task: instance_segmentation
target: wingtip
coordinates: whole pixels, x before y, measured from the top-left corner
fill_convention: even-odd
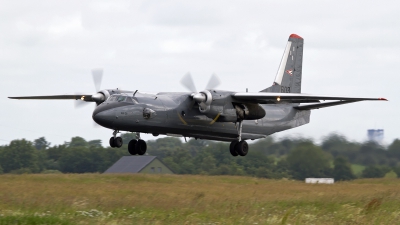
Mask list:
[[[288,37],[290,38],[303,39],[302,37],[296,34],[292,34]]]
[[[388,101],[388,99],[384,98],[379,98],[379,100],[386,101]]]

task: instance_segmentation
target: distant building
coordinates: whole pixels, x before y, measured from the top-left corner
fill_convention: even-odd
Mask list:
[[[370,129],[368,130],[367,131],[368,139],[369,141],[373,141],[381,144],[383,142],[384,134],[384,129]]]
[[[334,184],[334,178],[306,178],[305,181],[306,183],[319,184]]]
[[[172,170],[170,169],[161,161],[155,156],[124,156],[120,159],[109,168],[103,173],[138,173],[159,174],[174,174]]]

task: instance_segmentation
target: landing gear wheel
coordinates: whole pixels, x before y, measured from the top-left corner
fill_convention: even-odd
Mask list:
[[[134,139],[132,140],[128,143],[128,152],[132,155],[136,155],[137,153],[136,146],[137,140]]]
[[[246,156],[248,152],[249,148],[247,142],[245,141],[241,141],[235,145],[235,149],[237,153],[241,156]]]
[[[236,140],[235,140],[231,142],[230,147],[230,152],[232,156],[238,156],[238,154],[236,150],[235,151],[235,146],[240,142]]]
[[[136,144],[136,148],[135,148],[137,152],[137,154],[142,155],[144,155],[145,154],[147,149],[147,145],[145,141],[140,139],[139,139]]]
[[[110,147],[115,148],[116,146],[115,147],[114,137],[111,137],[109,141],[109,143]]]
[[[115,147],[119,148],[123,145],[123,141],[121,137],[117,137],[114,139],[114,143]]]

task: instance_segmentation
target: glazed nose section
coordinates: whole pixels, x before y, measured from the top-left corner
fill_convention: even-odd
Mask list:
[[[114,110],[110,109],[102,109],[101,107],[97,107],[94,111],[92,115],[93,120],[98,124],[102,126],[110,128],[111,127],[112,127],[115,116],[114,114]]]

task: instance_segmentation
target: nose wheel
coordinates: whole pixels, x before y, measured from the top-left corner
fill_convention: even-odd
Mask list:
[[[119,148],[123,145],[123,141],[121,137],[111,137],[109,141],[110,147],[115,148]]]
[[[118,129],[117,131],[116,129],[113,133],[113,137],[110,138],[109,143],[110,147],[115,148],[119,148],[123,145],[123,141],[121,137],[116,137],[117,133],[119,133]]]

